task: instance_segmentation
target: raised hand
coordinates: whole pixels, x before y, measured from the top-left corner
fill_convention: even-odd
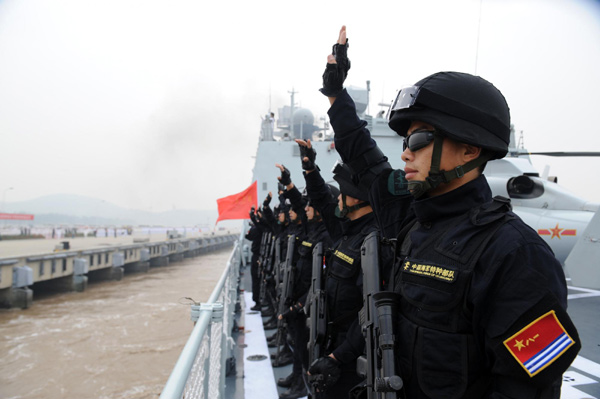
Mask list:
[[[320,90],[323,94],[329,97],[336,97],[343,89],[343,84],[346,78],[351,65],[347,56],[348,42],[346,35],[346,27],[342,26],[339,35],[337,43],[333,45],[332,54],[328,55],[328,60],[325,71],[323,75],[323,86]]]
[[[276,164],[275,166],[279,168],[281,172],[281,176],[278,179],[282,185],[287,186],[291,184],[291,176],[289,170],[284,166],[280,164]]]
[[[302,169],[306,171],[311,171],[319,167],[315,166],[316,152],[312,145],[310,139],[306,141],[298,139],[294,140],[298,143],[300,150],[302,165]]]

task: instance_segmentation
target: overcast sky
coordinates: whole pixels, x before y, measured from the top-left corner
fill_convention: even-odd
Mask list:
[[[525,146],[531,151],[600,151],[600,3],[596,1],[557,0],[367,1],[192,1],[0,0],[0,193],[8,203],[61,192],[98,198],[125,207],[156,211],[175,209],[216,209],[216,198],[242,191],[250,182],[262,114],[289,103],[288,91],[295,87],[299,104],[324,117],[329,103],[318,91],[324,65],[342,23],[348,26],[352,67],[347,83],[358,87],[371,80],[371,114],[376,114],[378,102],[392,100],[395,90],[441,69],[475,73],[493,82],[506,96],[516,130],[524,132]],[[562,185],[589,200],[600,201],[600,158],[558,159],[536,156],[533,163],[541,171],[547,163]]]

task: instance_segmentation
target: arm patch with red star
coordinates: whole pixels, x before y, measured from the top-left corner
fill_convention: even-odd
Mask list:
[[[558,319],[553,309],[545,314],[531,322],[525,327],[503,342],[510,353],[527,373],[532,378],[555,361],[572,346],[575,342],[565,329]]]

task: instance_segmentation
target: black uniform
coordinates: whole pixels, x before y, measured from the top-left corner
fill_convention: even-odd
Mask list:
[[[293,208],[303,219],[302,229],[305,234],[297,235],[298,240],[296,246],[297,258],[294,259],[295,277],[291,299],[294,304],[305,305],[311,283],[312,271],[312,252],[315,244],[322,242],[325,247],[331,246],[331,239],[323,223],[315,221],[309,222],[306,218],[303,208],[305,205],[298,190],[295,188],[285,193],[291,202]],[[308,357],[307,346],[309,337],[306,322],[306,313],[296,306],[297,311],[289,318],[289,323],[294,334],[295,347],[293,373],[299,373],[308,368]]]
[[[255,224],[250,227],[248,232],[245,237],[248,240],[252,241],[251,250],[252,254],[251,261],[252,297],[252,298],[256,305],[260,305],[260,281],[258,260],[260,253],[261,242],[263,231],[264,230]]]
[[[398,193],[393,189],[396,176],[389,168],[373,179],[370,188],[370,198],[383,232],[389,238],[393,238],[404,227],[414,223],[412,232],[398,238],[398,260],[395,265],[393,288],[401,297],[397,325],[397,359],[405,384],[406,396],[412,398],[553,398],[560,397],[561,375],[575,357],[580,347],[579,337],[566,311],[566,283],[562,268],[547,245],[536,233],[511,211],[508,201],[492,201],[490,189],[484,175],[444,195],[412,201],[408,193]],[[358,119],[352,100],[345,91],[339,95],[329,111],[330,118],[335,131],[336,148],[345,162],[357,159],[367,151],[375,147],[364,122]],[[362,169],[361,176],[369,176]]]
[[[342,373],[340,379],[320,397],[336,398],[347,397],[350,389],[362,380],[356,373],[356,359],[362,352],[364,345],[364,340],[359,329],[350,327],[353,325],[358,326],[358,314],[363,305],[363,292],[362,287],[363,279],[360,248],[366,236],[377,229],[374,214],[369,213],[355,220],[341,220],[335,216],[335,210],[337,203],[317,170],[305,175],[307,186],[307,191],[314,207],[322,214],[330,234],[335,242],[331,250],[326,264],[325,289],[327,300],[327,345],[325,349],[325,353],[333,353],[336,359],[342,363]],[[347,337],[349,330],[351,335]]]

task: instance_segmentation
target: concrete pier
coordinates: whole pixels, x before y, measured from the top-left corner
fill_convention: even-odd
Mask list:
[[[54,292],[76,291],[80,292],[86,290],[88,282],[107,280],[122,280],[124,274],[146,272],[152,267],[168,266],[172,263],[230,246],[237,239],[237,235],[225,235],[203,238],[182,238],[157,241],[130,239],[128,243],[111,246],[104,244],[100,247],[86,248],[79,248],[78,245],[70,246],[70,250],[59,250],[49,253],[23,254],[9,258],[0,258],[0,307],[17,307],[26,308],[32,306],[34,290]]]
[[[9,288],[0,290],[0,307],[10,308],[17,307],[15,308],[27,309],[32,305],[33,301],[33,290],[26,288]]]
[[[150,261],[150,265],[153,267],[161,267],[168,266],[169,264],[169,258],[166,256],[159,256],[161,257],[152,258]]]
[[[147,273],[150,267],[150,262],[148,261],[142,262],[144,261],[137,261],[139,262],[135,262],[128,264],[124,264],[124,269],[125,273]]]

